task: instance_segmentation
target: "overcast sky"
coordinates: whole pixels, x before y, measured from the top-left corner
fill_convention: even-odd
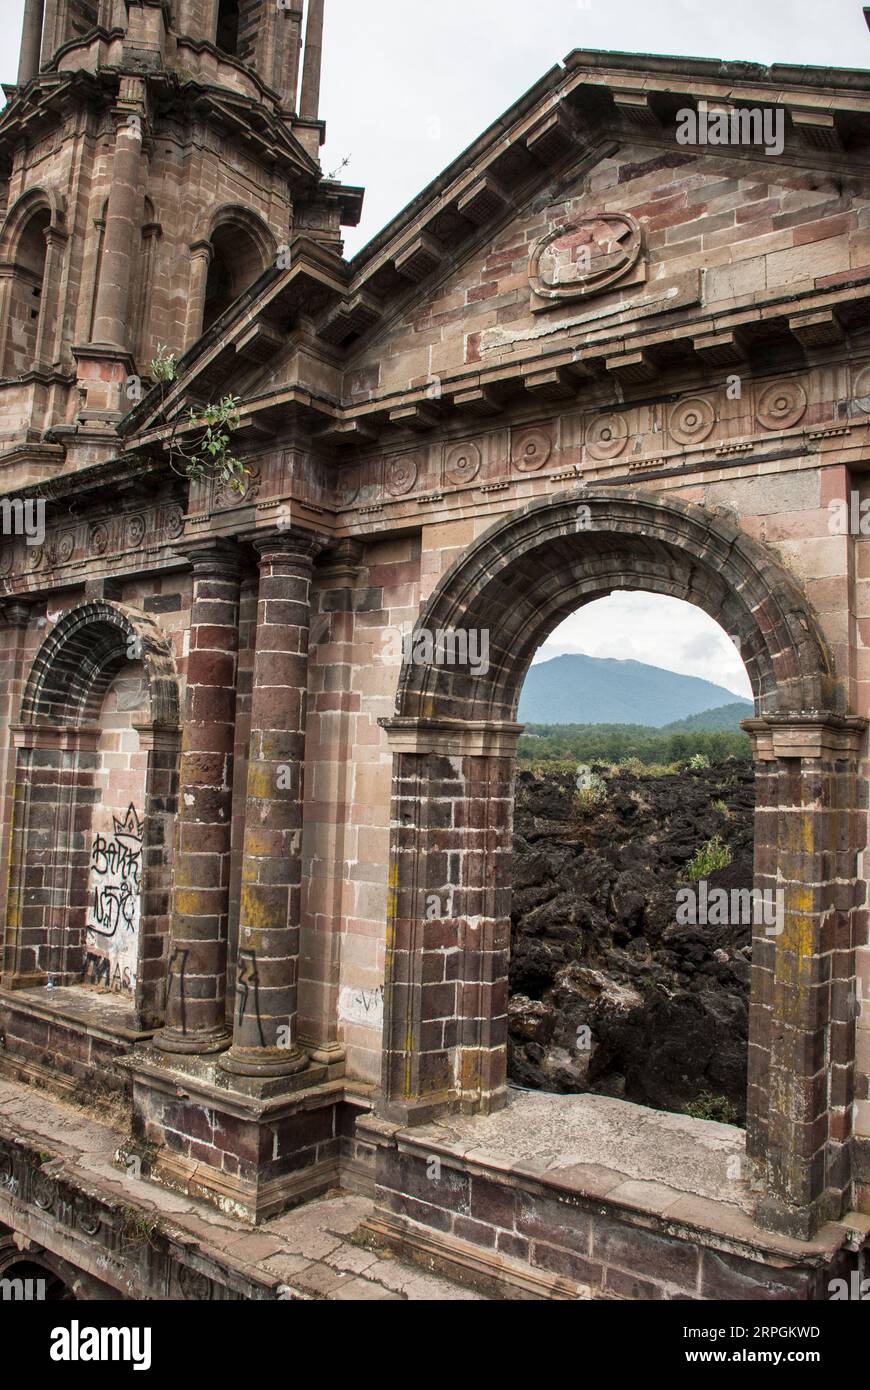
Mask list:
[[[334,172],[349,157],[342,179],[368,188],[362,226],[347,235],[347,254],[354,254],[433,177],[541,76],[576,47],[855,67],[870,66],[870,38],[860,4],[852,0],[577,0],[399,0],[327,0],[322,114],[327,120],[328,141],[322,156],[326,172]],[[628,657],[707,678],[745,694],[748,687],[731,643],[704,614],[672,600],[623,595],[590,606],[561,627],[540,655],[550,656],[564,650]],[[0,47],[0,79],[15,82],[23,0],[0,0],[4,41]]]

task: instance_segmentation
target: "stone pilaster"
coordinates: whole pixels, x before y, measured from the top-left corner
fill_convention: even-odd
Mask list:
[[[513,795],[517,725],[399,718],[384,722],[394,751],[391,860],[387,939],[382,1114],[403,1123],[425,1122],[453,1108],[486,1113],[505,1105]]]
[[[356,859],[358,827],[352,825],[353,714],[360,698],[355,688],[353,607],[354,593],[365,549],[360,541],[343,539],[318,564],[319,624],[325,625],[320,639],[331,653],[328,688],[314,693],[312,701],[313,746],[309,744],[321,772],[330,769],[329,783],[335,790],[325,801],[315,797],[318,809],[306,823],[304,849],[308,895],[302,954],[302,1007],[300,1023],[304,1046],[314,1060],[336,1067],[343,1066],[347,1050],[340,1038],[339,1002],[345,905],[344,889],[352,860]]]
[[[232,1051],[221,1058],[221,1067],[237,1075],[257,1078],[290,1076],[305,1069],[309,1059],[297,1043],[297,998],[301,901],[301,849],[311,572],[319,541],[305,533],[293,532],[254,542],[261,558],[253,683]]]
[[[808,1240],[822,1222],[840,1217],[850,1191],[851,1120],[854,1084],[856,996],[855,947],[857,925],[865,909],[866,885],[855,877],[861,827],[857,771],[858,744],[867,720],[829,715],[786,715],[744,722],[754,742],[757,794],[755,884],[779,910],[760,913],[754,927],[750,1021],[747,1150],[764,1168],[768,1193],[757,1210],[763,1225]]]
[[[68,239],[67,233],[51,225],[45,232],[46,255],[43,279],[42,304],[38,325],[33,364],[37,367],[49,367],[55,359],[58,346],[56,342],[58,321],[61,311],[59,297],[61,264]]]
[[[200,241],[190,245],[190,279],[187,303],[185,330],[185,351],[196,342],[202,331],[208,273],[212,257],[212,247],[208,241]]]
[[[165,1024],[154,1043],[169,1053],[209,1053],[224,1049],[230,1042],[225,1016],[231,834],[231,799],[236,687],[240,569],[238,553],[233,545],[215,545],[192,553],[193,587],[179,789]]]

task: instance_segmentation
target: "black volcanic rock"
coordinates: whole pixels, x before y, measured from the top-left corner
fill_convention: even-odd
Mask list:
[[[560,772],[519,772],[516,795],[509,1026],[509,1074],[517,1084],[561,1092],[595,1091],[663,1109],[683,1111],[704,1095],[718,1097],[722,1111],[744,1121],[751,936],[749,924],[699,925],[677,923],[677,891],[689,883],[686,866],[699,847],[718,834],[733,854],[731,865],[707,876],[708,888],[752,888],[754,781],[751,763],[730,760],[716,767],[669,776],[636,775],[625,771],[606,778],[606,798],[594,811],[577,814],[574,777]]]

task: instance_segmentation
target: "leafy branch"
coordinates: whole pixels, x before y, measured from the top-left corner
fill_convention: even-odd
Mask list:
[[[240,427],[239,399],[233,395],[227,395],[199,410],[192,408],[186,414],[179,412],[174,421],[168,442],[170,466],[178,473],[197,483],[212,476],[220,486],[227,486],[232,491],[244,496],[250,471],[231,452],[232,436]],[[157,354],[151,362],[151,378],[161,385],[162,398],[166,396],[166,388],[177,379],[177,357],[159,344]],[[192,445],[186,447],[177,435],[182,421],[198,432]]]

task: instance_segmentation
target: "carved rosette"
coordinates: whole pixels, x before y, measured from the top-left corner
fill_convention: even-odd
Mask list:
[[[70,532],[65,532],[58,538],[57,545],[57,558],[60,564],[65,564],[71,561],[75,553],[75,535]]]
[[[178,1271],[178,1281],[181,1293],[185,1299],[196,1301],[207,1301],[211,1299],[211,1282],[206,1275],[183,1264]]]
[[[599,417],[590,425],[586,440],[587,453],[594,459],[603,461],[618,457],[626,447],[628,436],[628,428],[624,415],[608,414]]]
[[[143,542],[146,532],[146,525],[145,518],[139,514],[134,514],[127,518],[126,529],[126,538],[128,546],[132,548],[138,548]]]
[[[458,485],[471,482],[478,475],[481,465],[481,454],[477,445],[471,441],[447,447],[444,458],[444,477],[446,481]]]
[[[870,414],[870,365],[860,370],[853,379],[852,394],[855,405],[864,413]]]
[[[800,383],[792,380],[784,380],[772,384],[761,391],[757,401],[756,414],[758,422],[767,430],[776,430],[789,428],[798,424],[807,410],[807,395]]]
[[[90,529],[88,543],[88,549],[91,554],[100,556],[104,554],[108,548],[109,542],[109,534],[107,526],[104,523],[100,522],[93,525]]]
[[[708,399],[699,396],[688,398],[676,404],[671,411],[668,423],[669,433],[674,441],[684,447],[701,443],[709,437],[715,425],[716,418],[714,408]]]
[[[350,507],[358,497],[360,488],[360,470],[358,465],[352,465],[342,469],[338,479],[337,490],[337,501],[339,506],[343,508]]]
[[[513,431],[511,456],[513,467],[522,472],[536,472],[548,462],[553,450],[553,439],[548,430],[541,426],[521,428]]]
[[[261,474],[259,469],[254,469],[246,476],[242,490],[235,490],[231,485],[230,480],[226,479],[216,485],[214,495],[214,505],[220,509],[225,509],[254,501],[259,494],[261,485]]]
[[[167,539],[174,539],[180,536],[184,529],[184,512],[181,504],[173,504],[166,508],[163,517],[163,530]]]
[[[409,493],[416,484],[419,470],[416,457],[411,454],[405,454],[387,460],[385,474],[385,482],[387,490],[394,496],[403,496]]]
[[[51,1177],[40,1170],[36,1170],[32,1178],[31,1190],[34,1203],[42,1210],[50,1211],[54,1204],[57,1192],[56,1182]]]

